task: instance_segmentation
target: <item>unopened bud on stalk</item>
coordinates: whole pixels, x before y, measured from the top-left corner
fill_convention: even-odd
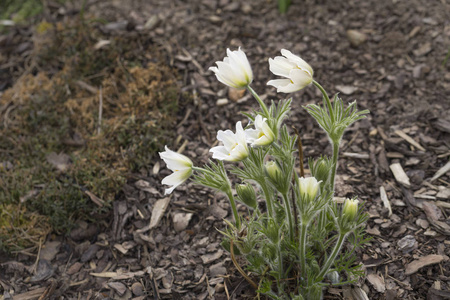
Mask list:
[[[344,203],[343,210],[343,215],[347,217],[349,221],[353,221],[356,218],[358,210],[358,205],[359,201],[356,199],[349,199],[347,198]]]
[[[272,182],[277,182],[281,176],[281,171],[279,167],[275,161],[270,161],[265,164],[265,169],[267,174]]]
[[[238,195],[240,201],[244,203],[246,205],[254,209],[257,207],[256,194],[253,187],[249,184],[240,184],[236,186],[236,191]]]
[[[312,201],[317,195],[319,189],[320,181],[319,183],[315,177],[311,177],[305,178],[301,177],[299,180],[299,185],[300,193],[302,198],[306,199],[306,198]]]
[[[319,160],[321,161],[318,161],[315,167],[315,172],[314,176],[319,182],[323,182],[326,183],[330,174],[330,170],[328,164],[323,160]]]

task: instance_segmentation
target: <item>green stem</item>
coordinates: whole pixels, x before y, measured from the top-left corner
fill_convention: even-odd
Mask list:
[[[307,232],[308,224],[309,223],[304,220],[302,220],[300,231],[300,239],[299,244],[300,242],[300,256],[301,274],[303,275],[304,281],[305,282],[307,282],[307,277],[306,279],[307,274],[306,269],[306,248]]]
[[[274,215],[274,211],[271,194],[270,193],[268,188],[265,182],[263,181],[265,180],[263,177],[262,179],[258,181],[258,182],[263,190],[265,197],[267,205],[267,209],[269,217],[273,217]]]
[[[331,187],[331,191],[333,194],[334,195],[335,182],[335,178],[338,165],[338,161],[339,151],[340,141],[332,141],[333,147],[333,163],[332,172],[330,180]]]
[[[237,229],[239,230],[241,229],[241,225],[240,220],[237,209],[236,203],[233,196],[231,189],[230,187],[226,193],[230,201],[233,213],[234,216]]]
[[[322,280],[327,273],[331,266],[334,262],[336,258],[336,257],[339,253],[346,238],[347,234],[345,233],[340,232],[338,240],[335,245],[332,252],[323,266],[318,276],[317,277],[318,280]]]
[[[313,80],[313,84],[320,90],[324,97],[326,101],[328,108],[330,116],[330,118],[333,125],[334,123],[334,117],[333,110],[330,99],[327,94],[325,90],[317,81]]]
[[[206,169],[199,167],[192,166],[192,170],[204,173],[206,173],[214,175],[214,173]]]
[[[290,241],[294,241],[294,227],[292,210],[290,206],[290,203],[287,194],[283,194],[283,201],[285,205],[286,215],[288,216],[289,230],[289,235]]]
[[[270,115],[267,106],[265,104],[256,92],[248,85],[247,88],[253,96],[258,102],[260,104],[262,111],[263,109],[264,117],[266,117],[268,120],[270,117]]]

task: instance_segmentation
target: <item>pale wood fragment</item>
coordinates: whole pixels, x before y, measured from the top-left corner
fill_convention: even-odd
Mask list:
[[[437,179],[449,171],[450,171],[450,160],[449,162],[437,171],[433,177],[432,177],[430,181],[432,182],[433,181]]]
[[[400,164],[401,163],[395,163],[390,165],[390,168],[397,182],[398,182],[406,187],[410,187],[411,185],[408,177]]]
[[[402,138],[412,145],[420,150],[425,152],[426,150],[426,149],[422,147],[422,146],[409,136],[401,130],[395,130],[395,133]]]
[[[415,273],[420,269],[424,267],[442,262],[444,260],[444,256],[440,255],[428,255],[424,257],[420,257],[419,259],[412,262],[407,265],[406,268],[405,275],[411,275]]]
[[[382,186],[380,186],[380,197],[383,203],[384,207],[386,207],[387,208],[389,212],[388,216],[390,217],[392,214],[392,208],[390,202],[388,198],[384,187]]]
[[[157,227],[163,216],[168,206],[170,201],[170,197],[166,197],[157,201],[154,205],[152,210],[152,214],[150,222],[149,229],[151,229]]]
[[[362,159],[369,159],[370,157],[368,153],[357,153],[343,152],[343,156],[346,157]]]

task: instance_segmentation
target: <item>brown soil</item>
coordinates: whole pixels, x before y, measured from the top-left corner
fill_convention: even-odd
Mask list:
[[[279,15],[275,1],[214,0],[184,1],[135,0],[125,7],[115,1],[91,4],[86,12],[106,18],[113,29],[128,34],[146,33],[151,41],[166,52],[167,64],[178,69],[181,89],[186,94],[180,102],[179,122],[175,128],[180,138],[167,145],[172,149],[184,148],[183,152],[199,166],[207,161],[218,130],[232,128],[237,121],[246,119],[238,112],[248,112],[258,106],[249,95],[236,93],[218,82],[208,68],[224,57],[226,48],[243,47],[255,73],[254,88],[265,100],[283,97],[265,84],[270,78],[267,60],[284,48],[302,56],[314,69],[314,76],[331,94],[338,93],[349,102],[356,99],[360,108],[372,111],[368,118],[356,124],[345,133],[338,172],[337,197],[355,196],[364,201],[370,216],[366,230],[374,239],[357,253],[368,275],[353,286],[327,289],[326,299],[364,299],[355,295],[360,287],[372,299],[450,299],[450,224],[450,176],[448,170],[436,178],[435,174],[448,163],[450,154],[450,62],[442,65],[450,45],[450,4],[445,1],[412,0],[408,1],[342,1],[316,0],[294,1],[286,15]],[[224,227],[223,218],[231,218],[230,207],[225,197],[189,183],[180,187],[167,199],[160,179],[170,173],[159,160],[145,173],[134,174],[115,201],[110,215],[103,220],[104,226],[83,223],[66,237],[49,235],[39,250],[32,253],[22,252],[13,257],[2,256],[0,260],[0,288],[4,299],[131,299],[241,299],[254,296],[252,289],[235,270],[228,253],[220,247],[221,235],[217,230]],[[324,151],[331,154],[327,139],[301,105],[320,102],[320,94],[310,87],[292,95],[294,103],[290,120],[301,132],[306,156],[317,157]],[[411,184],[400,183],[389,167],[397,162],[405,172]],[[364,37],[360,44],[347,34],[347,30],[355,30]],[[162,206],[162,218],[152,227],[150,222],[157,214]],[[63,10],[67,14],[78,12],[76,8]],[[126,26],[112,26],[121,21],[126,21]],[[4,90],[12,82],[0,86]]]

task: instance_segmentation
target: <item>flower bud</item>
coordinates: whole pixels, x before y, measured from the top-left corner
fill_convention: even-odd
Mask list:
[[[322,160],[317,161],[315,165],[315,169],[314,176],[319,182],[327,182],[328,179],[330,174],[330,170],[329,166],[326,161],[321,159]]]
[[[312,201],[317,195],[319,189],[320,181],[319,183],[315,177],[311,177],[305,178],[301,177],[299,180],[299,185],[300,193],[302,198],[306,199],[306,198]]]
[[[342,209],[343,215],[347,217],[349,221],[353,221],[356,217],[358,212],[358,205],[359,201],[356,199],[349,199],[347,198],[344,203],[343,210]]]
[[[236,191],[238,195],[240,201],[244,203],[246,205],[254,209],[257,207],[256,194],[253,187],[249,184],[241,184],[236,186]]]
[[[282,174],[280,169],[276,162],[274,161],[270,161],[265,164],[265,169],[267,174],[269,178],[272,182],[276,182],[280,179]]]

